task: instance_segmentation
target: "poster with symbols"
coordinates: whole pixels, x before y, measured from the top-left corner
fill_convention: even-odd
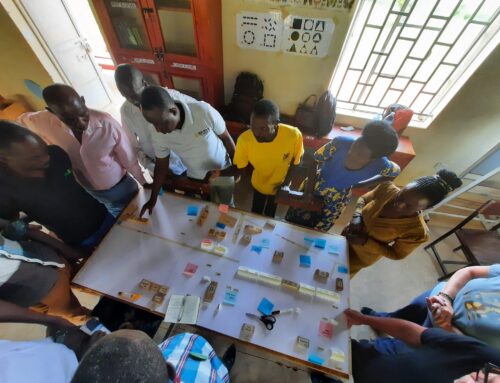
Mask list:
[[[281,39],[283,31],[283,21],[281,17],[281,12],[267,12],[263,13],[253,12],[241,12],[237,14],[236,22],[237,36],[237,43],[239,47],[244,48],[268,51],[279,51],[281,48]]]
[[[293,15],[289,15],[284,22],[282,49],[285,53],[316,57],[324,57],[328,54],[335,26],[332,19],[324,18],[313,18]]]

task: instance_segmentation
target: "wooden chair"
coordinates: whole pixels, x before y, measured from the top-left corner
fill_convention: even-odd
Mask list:
[[[455,227],[432,242],[423,248],[427,251],[431,250],[439,265],[443,274],[437,281],[445,280],[455,272],[449,272],[445,265],[463,265],[463,267],[475,265],[489,265],[500,262],[500,236],[496,231],[500,227],[500,223],[497,223],[488,230],[472,229],[464,228],[464,226],[479,215],[496,216],[500,216],[500,202],[493,200],[489,200],[481,206]],[[436,245],[446,238],[454,234],[455,234],[461,244],[452,251],[462,250],[467,261],[443,260],[436,249]]]

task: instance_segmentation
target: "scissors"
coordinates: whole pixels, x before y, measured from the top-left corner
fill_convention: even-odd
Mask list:
[[[251,313],[246,313],[246,317],[247,316],[251,318],[256,319],[262,322],[265,326],[267,330],[272,330],[276,321],[276,317],[273,315],[263,315],[259,316]]]

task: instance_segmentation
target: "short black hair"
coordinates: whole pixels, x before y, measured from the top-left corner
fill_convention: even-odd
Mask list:
[[[462,182],[454,172],[444,169],[438,171],[436,175],[420,177],[413,181],[415,185],[412,189],[421,196],[429,200],[429,208],[437,204],[443,200],[448,193],[461,186]]]
[[[0,120],[0,150],[5,150],[9,148],[11,144],[18,142],[22,142],[31,137],[35,137],[41,141],[40,137],[35,134],[22,126],[15,123],[11,121],[4,120]]]
[[[141,71],[135,67],[131,65],[126,63],[122,63],[117,66],[114,75],[116,81],[122,81],[130,84],[133,80],[138,79],[142,80],[143,76]]]
[[[117,333],[112,333],[100,339],[85,353],[71,382],[74,383],[102,383],[106,382],[121,383],[164,383],[168,381],[168,375],[166,362],[161,352],[155,343],[143,333],[135,339],[131,339],[123,336],[117,336]]]
[[[80,98],[79,94],[78,94],[75,89],[68,85],[59,83],[55,83],[44,88],[42,92],[42,96],[44,100],[47,105],[54,105],[66,102],[68,98],[68,95],[73,95]]]
[[[378,158],[386,156],[389,156],[394,153],[398,146],[399,139],[395,130],[387,122],[380,120],[375,121],[370,121],[363,129],[361,138],[368,147],[372,153],[372,158]]]
[[[150,110],[155,108],[159,108],[164,109],[169,108],[176,103],[165,89],[159,86],[147,86],[141,94],[141,105],[142,109],[146,110]]]
[[[271,116],[277,123],[279,120],[280,113],[279,108],[276,103],[270,100],[266,99],[261,99],[255,103],[252,113],[256,116],[260,117],[264,117]]]

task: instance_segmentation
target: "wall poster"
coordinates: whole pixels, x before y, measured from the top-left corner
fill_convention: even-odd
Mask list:
[[[284,24],[282,49],[285,53],[316,57],[324,57],[328,54],[331,43],[335,25],[331,19],[313,18],[293,15],[289,15],[285,20]]]
[[[279,51],[281,48],[281,41],[283,26],[283,21],[281,17],[281,12],[239,12],[236,17],[237,43],[239,47],[253,49],[268,51]]]
[[[316,8],[329,10],[342,11],[349,12],[352,8],[355,0],[246,0],[247,2],[260,3],[265,3],[270,5],[281,6],[289,6],[307,8]]]

